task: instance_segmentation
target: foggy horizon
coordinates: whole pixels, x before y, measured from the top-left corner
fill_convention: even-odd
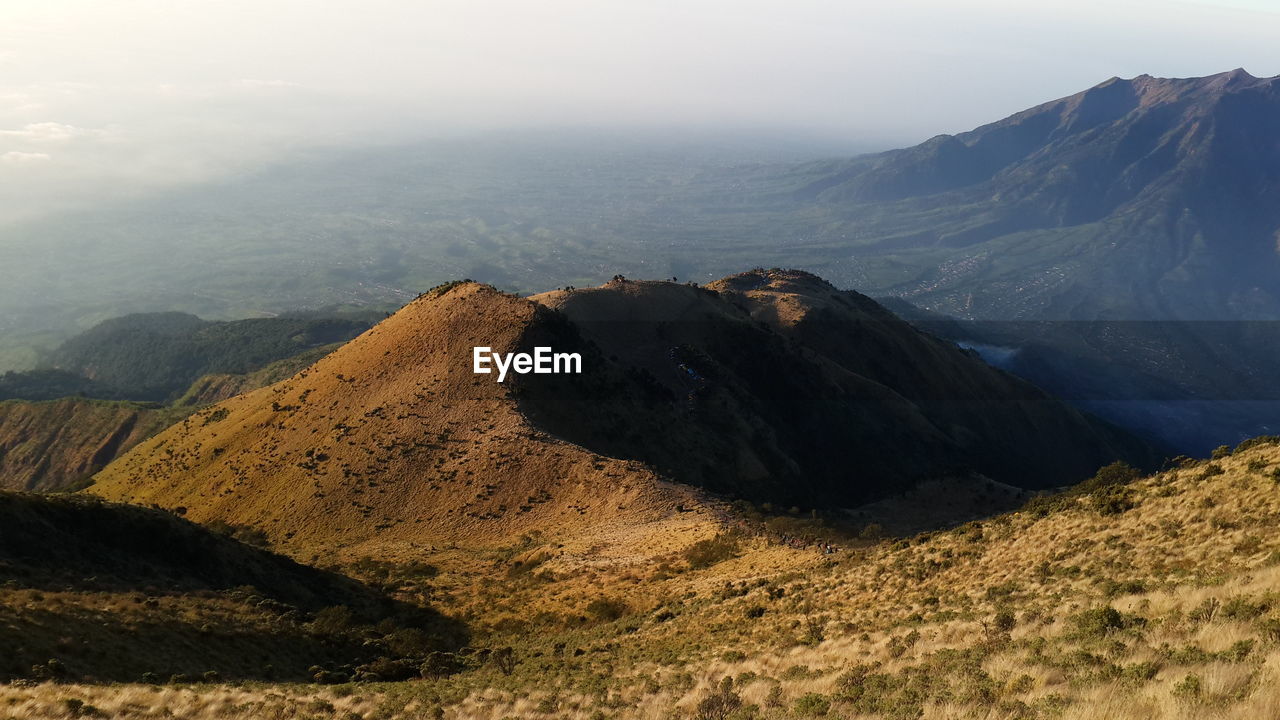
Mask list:
[[[153,0],[128,0],[110,5],[62,0],[8,3],[0,44],[0,178],[13,187],[0,219],[71,201],[77,194],[110,197],[252,169],[309,146],[352,147],[517,129],[592,129],[602,131],[741,131],[851,154],[908,145],[942,133],[957,133],[1121,75],[1200,76],[1242,67],[1260,77],[1280,72],[1271,43],[1280,27],[1280,14],[1261,1],[1105,4],[1055,3],[1030,10],[1003,0],[962,8],[931,0],[863,10],[828,2],[806,2],[783,9],[771,3],[664,3],[639,6],[566,0],[540,4],[435,2],[423,7],[393,0],[360,4],[190,2],[176,8]]]

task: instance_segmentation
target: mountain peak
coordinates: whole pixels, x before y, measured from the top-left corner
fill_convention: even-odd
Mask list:
[[[1022,268],[997,283],[989,276],[976,288],[964,273],[949,272],[906,278],[897,264],[891,272],[902,279],[897,287],[878,287],[875,291],[938,299],[933,307],[968,315],[1094,317],[1101,307],[1119,308],[1123,317],[1161,317],[1200,318],[1280,316],[1280,254],[1276,251],[1280,222],[1280,77],[1261,78],[1241,68],[1196,78],[1114,77],[1079,93],[1048,102],[970,131],[820,169],[797,196],[839,204],[906,203],[890,213],[868,212],[865,217],[887,217],[882,238],[864,248],[862,257],[927,249],[976,272],[990,265],[986,243],[1036,236],[1037,269]],[[1097,238],[1097,260],[1083,260],[1080,237]],[[1062,258],[1091,265],[1090,273],[1068,272]],[[1074,248],[1068,252],[1045,244],[1069,234]],[[1191,276],[1202,278],[1213,290],[1189,291]],[[1131,274],[1135,262],[1144,268],[1141,281]]]

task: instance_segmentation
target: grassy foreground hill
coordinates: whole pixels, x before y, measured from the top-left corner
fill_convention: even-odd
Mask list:
[[[310,717],[415,718],[1067,718],[1262,718],[1276,715],[1280,664],[1280,538],[1273,521],[1280,512],[1280,445],[1266,438],[1230,452],[1125,483],[1127,472],[1115,467],[1079,491],[1037,500],[1019,511],[944,531],[873,543],[844,543],[834,555],[780,544],[745,521],[721,540],[722,552],[691,552],[641,572],[617,558],[570,570],[551,566],[532,576],[496,562],[468,600],[480,643],[511,642],[515,661],[507,669],[489,666],[403,684],[305,685],[210,684],[183,689],[154,685],[41,684],[0,688],[0,702],[16,717],[69,717],[67,699],[90,703],[109,716],[146,717],[163,709],[190,718]],[[572,573],[594,575],[597,600],[576,618],[545,610]]]

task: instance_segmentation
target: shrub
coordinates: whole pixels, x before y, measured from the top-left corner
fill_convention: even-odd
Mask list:
[[[406,680],[420,675],[419,665],[407,659],[394,659],[382,657],[356,668],[356,679],[366,681],[395,681]]]
[[[782,701],[783,693],[780,685],[773,685],[770,689],[765,701],[765,705],[772,708],[782,707],[783,703]]]
[[[1101,515],[1117,515],[1131,509],[1137,505],[1133,493],[1129,488],[1121,486],[1109,486],[1092,492],[1092,505]]]
[[[435,646],[435,639],[420,630],[415,628],[400,628],[384,636],[384,641],[387,647],[393,654],[403,657],[407,656],[420,657],[431,651]]]
[[[87,704],[84,701],[77,698],[68,698],[63,700],[63,704],[68,714],[73,717],[101,717],[105,715],[101,710],[93,705]]]
[[[1224,475],[1225,471],[1222,466],[1216,463],[1210,463],[1206,465],[1197,479],[1203,481],[1215,476]]]
[[[1203,601],[1195,608],[1188,612],[1188,618],[1195,622],[1210,622],[1216,615],[1221,605],[1220,601],[1215,598],[1208,598]]]
[[[456,654],[436,651],[429,653],[419,668],[420,676],[427,678],[437,678],[442,677],[460,672],[464,667],[462,660]]]
[[[1234,452],[1239,452],[1250,449],[1255,447],[1280,444],[1280,436],[1268,435],[1263,435],[1244,440],[1236,446]]]
[[[993,621],[993,626],[997,631],[1006,633],[1011,631],[1016,625],[1016,619],[1013,612],[1007,609],[998,611]]]
[[[354,614],[348,606],[333,606],[318,611],[311,625],[314,631],[321,634],[332,635],[342,634],[351,629]]]
[[[1127,484],[1141,477],[1141,472],[1135,468],[1122,461],[1116,461],[1099,469],[1092,478],[1081,483],[1077,487],[1081,490],[1088,492],[1110,486]]]
[[[732,678],[726,676],[720,683],[717,690],[703,698],[697,704],[695,717],[699,720],[724,720],[741,707],[743,703],[741,697],[732,690]]]
[[[1012,693],[1027,693],[1034,689],[1035,685],[1034,678],[1026,674],[1021,674],[1009,684],[1009,691]]]
[[[1180,681],[1175,684],[1172,690],[1172,694],[1177,698],[1181,700],[1192,702],[1197,700],[1201,697],[1203,689],[1201,677],[1192,673],[1187,675]]]
[[[1073,619],[1077,634],[1082,637],[1097,638],[1104,637],[1114,630],[1125,629],[1131,622],[1117,610],[1109,606],[1104,606],[1083,611],[1077,615]]]
[[[1144,583],[1138,580],[1117,581],[1111,580],[1106,580],[1103,584],[1103,591],[1108,598],[1114,598],[1122,595],[1135,594],[1146,592],[1146,587]]]
[[[802,716],[819,716],[826,715],[830,709],[831,704],[829,699],[824,695],[817,693],[807,693],[795,701],[794,706],[795,714]]]
[[[805,620],[805,631],[801,642],[806,645],[815,646],[821,643],[825,638],[825,622],[817,618],[808,615]]]
[[[602,597],[591,601],[584,610],[599,621],[608,622],[614,621],[624,616],[629,610],[626,604],[617,599]]]
[[[686,548],[682,554],[692,569],[702,569],[735,557],[739,548],[737,539],[727,534],[722,534],[713,538],[699,541]]]
[[[345,683],[350,681],[351,677],[344,673],[321,669],[317,669],[312,675],[312,679],[315,683],[328,685]]]
[[[46,663],[33,665],[31,669],[31,675],[34,679],[41,680],[59,680],[64,678],[69,674],[66,668],[60,660],[55,658],[47,661]]]
[[[504,675],[510,675],[514,672],[517,662],[513,647],[507,646],[494,649],[490,654],[489,659]]]
[[[1253,602],[1248,596],[1234,596],[1221,606],[1219,613],[1222,617],[1235,620],[1251,620],[1265,614],[1270,608],[1266,601]]]
[[[1136,684],[1153,679],[1161,667],[1156,663],[1151,661],[1135,663],[1124,667],[1121,673],[1122,679],[1130,683]]]

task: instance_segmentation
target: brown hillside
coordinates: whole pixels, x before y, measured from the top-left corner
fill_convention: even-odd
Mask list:
[[[584,548],[621,539],[640,541],[651,552],[668,544],[639,534],[660,533],[677,544],[709,533],[707,512],[678,512],[699,506],[693,491],[663,482],[642,464],[603,457],[536,430],[519,412],[508,385],[471,373],[472,346],[486,345],[503,352],[516,348],[547,323],[550,313],[531,302],[469,282],[430,293],[289,380],[232,399],[198,413],[142,445],[100,473],[90,491],[111,499],[187,508],[187,517],[197,521],[219,520],[263,528],[275,543],[300,556],[421,556],[441,544],[458,542],[470,547],[498,546],[529,532],[578,541]]]
[[[598,288],[516,298],[473,283],[454,285],[421,297],[370,331],[287,380],[196,413],[99,473],[93,492],[118,500],[186,509],[191,519],[257,526],[283,547],[300,556],[425,556],[453,542],[472,549],[499,547],[533,532],[599,557],[599,544],[652,558],[714,531],[711,511],[688,486],[789,505],[849,507],[902,491],[920,479],[973,471],[1022,488],[1077,482],[1114,458],[1149,465],[1150,449],[954,347],[918,332],[860,294],[839,292],[815,276],[787,271],[759,271],[727,279],[707,289],[669,283],[617,281]],[[503,384],[471,372],[472,348],[483,344],[503,353],[545,345],[584,354],[583,375],[514,375]],[[855,338],[832,341],[823,332]]]
[[[129,403],[70,398],[45,402],[8,401],[0,403],[0,489],[48,491],[64,490],[86,480],[118,456],[170,424],[184,412]]]

